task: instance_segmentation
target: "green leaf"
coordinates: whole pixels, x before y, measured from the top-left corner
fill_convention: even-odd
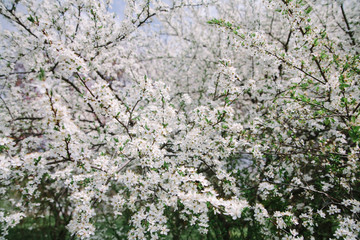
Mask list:
[[[31,14],[27,19],[31,22],[34,23],[35,21],[35,20]]]
[[[360,138],[360,126],[352,126],[349,132],[349,134],[353,142],[359,142]]]
[[[163,168],[167,170],[168,170],[169,166],[169,163],[165,162],[164,161]]]
[[[34,159],[34,165],[37,166],[41,159],[41,156],[39,156],[39,157]]]
[[[317,37],[314,41],[314,46],[317,46],[318,44],[318,39]]]
[[[309,7],[305,9],[305,13],[308,14],[313,10],[311,6],[309,6]]]
[[[5,145],[0,145],[0,153],[2,153],[7,150],[10,149]]]
[[[40,71],[38,76],[39,80],[44,81],[45,79],[45,72],[43,68],[40,68]]]

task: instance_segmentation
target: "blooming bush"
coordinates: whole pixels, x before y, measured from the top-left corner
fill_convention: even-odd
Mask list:
[[[53,218],[52,239],[114,239],[154,239],[170,237],[178,239],[183,235],[222,239],[236,238],[257,239],[355,239],[360,238],[359,155],[360,127],[359,46],[358,7],[349,0],[344,2],[268,1],[266,7],[258,1],[228,1],[220,3],[209,1],[126,1],[125,17],[120,21],[110,10],[110,1],[80,0],[58,1],[26,1],[0,2],[0,12],[17,30],[1,32],[0,155],[0,216],[1,238],[6,239],[10,229],[28,218]]]

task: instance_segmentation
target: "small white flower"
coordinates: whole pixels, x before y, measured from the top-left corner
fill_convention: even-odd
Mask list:
[[[331,216],[332,215],[336,213],[340,213],[341,211],[337,206],[332,204],[332,206],[331,204],[328,210],[328,212]]]

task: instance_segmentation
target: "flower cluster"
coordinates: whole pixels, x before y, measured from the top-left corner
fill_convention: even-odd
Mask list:
[[[15,27],[11,30],[1,30],[0,38],[0,239],[5,239],[24,218],[55,217],[54,236],[58,239],[69,235],[77,239],[106,239],[106,234],[131,239],[156,239],[196,234],[249,239],[355,239],[359,237],[360,222],[359,173],[360,139],[359,36],[358,7],[354,0],[312,2],[291,0],[253,1],[218,1],[196,0],[165,1],[127,0],[122,21],[111,10],[111,1],[101,0],[32,1],[20,0],[11,2],[0,0],[0,14]]]

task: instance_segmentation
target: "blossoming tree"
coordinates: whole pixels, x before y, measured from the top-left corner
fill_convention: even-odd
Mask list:
[[[6,239],[9,230],[25,218],[53,217],[56,230],[51,238],[103,239],[110,234],[117,239],[156,239],[168,236],[178,240],[185,229],[192,226],[207,238],[290,239],[324,238],[355,239],[359,237],[359,169],[360,111],[358,19],[356,6],[350,11],[351,1],[343,2],[269,1],[265,7],[260,1],[228,1],[221,3],[209,1],[127,1],[124,19],[120,21],[109,11],[110,1],[81,0],[55,1],[24,1],[0,1],[0,14],[15,26],[16,31],[2,31],[1,36],[0,174],[1,200],[0,218],[1,236]]]

